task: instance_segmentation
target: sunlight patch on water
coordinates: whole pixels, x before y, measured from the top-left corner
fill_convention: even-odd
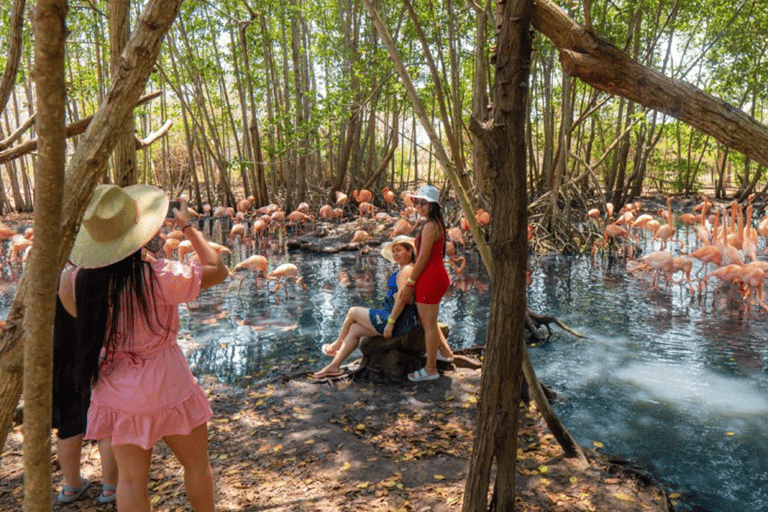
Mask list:
[[[667,364],[657,361],[643,363],[638,362],[626,367],[617,369],[615,375],[619,379],[638,386],[647,391],[654,397],[686,409],[693,407],[700,411],[754,414],[768,412],[768,401],[762,396],[755,394],[754,384],[737,378],[724,376],[701,367]]]

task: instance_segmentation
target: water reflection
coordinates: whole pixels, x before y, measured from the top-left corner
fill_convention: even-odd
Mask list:
[[[267,374],[273,367],[304,363],[310,370],[321,367],[320,348],[323,343],[331,343],[336,339],[349,306],[377,307],[386,289],[386,280],[395,268],[375,252],[368,255],[345,253],[321,256],[301,253],[271,256],[270,269],[288,260],[295,264],[308,287],[307,293],[291,282],[285,283],[287,298],[282,289],[274,294],[267,292],[267,282],[251,273],[239,273],[233,282],[205,290],[197,300],[190,304],[182,318],[182,328],[188,330],[196,345],[187,347],[190,362],[196,375],[210,374],[225,383],[236,384],[245,378]],[[484,343],[490,297],[489,281],[485,273],[471,267],[471,271],[455,278],[455,285],[444,299],[439,320],[451,326],[449,341],[454,347],[460,348]]]

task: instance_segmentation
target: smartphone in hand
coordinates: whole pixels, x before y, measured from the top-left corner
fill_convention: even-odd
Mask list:
[[[175,218],[174,209],[180,209],[181,205],[181,202],[177,200],[172,200],[169,202],[169,206],[166,217],[169,218]]]
[[[146,243],[144,247],[153,255],[160,251],[163,248],[165,241],[161,236],[155,235],[150,241]]]

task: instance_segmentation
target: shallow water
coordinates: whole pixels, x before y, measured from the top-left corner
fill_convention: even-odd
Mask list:
[[[579,443],[590,447],[595,440],[603,443],[605,452],[643,463],[670,487],[670,492],[680,492],[678,511],[768,510],[768,350],[765,345],[768,315],[757,307],[745,314],[740,297],[724,290],[693,299],[677,286],[654,288],[649,279],[628,275],[623,264],[606,265],[588,258],[552,256],[531,260],[532,281],[528,293],[530,309],[557,317],[586,336],[580,340],[553,327],[555,334],[548,344],[529,349],[539,377],[566,398],[553,406]],[[272,367],[295,364],[319,370],[327,360],[320,355],[320,345],[334,341],[349,305],[377,306],[392,266],[377,255],[349,253],[321,256],[293,253],[283,257],[297,265],[310,290],[305,293],[292,284],[272,295],[266,293],[264,280],[246,273],[239,293],[237,283],[207,291],[190,309],[187,325],[201,347],[189,353],[196,374],[211,374],[233,384],[267,375]],[[450,343],[455,349],[484,344],[490,296],[489,280],[476,259],[451,289],[441,305],[440,320],[451,327]],[[270,269],[284,261],[274,257]]]
[[[604,270],[583,258],[550,257],[532,263],[533,281],[529,291],[529,308],[554,315],[587,336],[583,340],[559,333],[546,345],[529,351],[539,377],[568,398],[554,407],[579,443],[590,446],[594,440],[604,443],[606,452],[643,462],[676,491],[682,493],[679,510],[733,511],[738,510],[768,510],[768,353],[765,337],[768,315],[757,307],[746,315],[739,298],[726,291],[708,294],[706,300],[690,299],[687,292],[681,293],[677,286],[653,288],[649,280],[627,276],[622,267]]]
[[[746,314],[739,297],[727,291],[713,292],[713,284],[705,298],[690,298],[687,292],[662,284],[655,289],[649,280],[627,274],[623,263],[608,264],[583,257],[552,256],[533,259],[530,264],[529,308],[558,318],[587,337],[576,338],[553,326],[554,335],[547,344],[528,349],[539,377],[565,398],[553,407],[579,443],[590,447],[595,440],[604,444],[604,452],[644,463],[675,492],[681,493],[677,510],[718,512],[768,510],[768,351],[767,344],[768,314],[756,307]],[[270,255],[270,269],[289,261],[297,265],[309,291],[287,282],[276,294],[267,292],[276,286],[248,272],[238,272],[234,278],[203,292],[197,300],[180,308],[183,331],[189,333],[191,342],[182,344],[194,373],[238,386],[293,367],[319,369],[328,361],[320,352],[320,345],[335,340],[349,305],[378,306],[389,274],[395,269],[374,251],[370,254],[346,253],[322,256],[293,252]],[[449,341],[455,349],[484,344],[490,297],[489,280],[475,256],[462,277],[455,280],[441,306],[439,319],[451,327]],[[7,315],[16,283],[1,282],[0,287],[0,314]]]
[[[295,264],[308,288],[306,293],[294,282],[281,283],[281,289],[274,293],[275,284],[246,271],[239,272],[228,283],[203,291],[199,299],[182,309],[182,328],[189,330],[197,346],[191,347],[190,360],[196,374],[211,374],[221,381],[234,384],[265,376],[273,369],[284,371],[286,366],[303,365],[312,369],[321,369],[328,359],[320,353],[321,344],[334,342],[350,306],[380,307],[388,278],[397,266],[384,260],[375,250],[372,254],[346,253],[319,256],[297,252],[270,257],[270,269],[286,262]],[[485,342],[490,293],[488,279],[484,271],[471,273],[478,277],[465,276],[456,281],[444,299],[439,320],[451,325],[450,341],[456,346],[473,346]],[[452,318],[463,318],[461,323],[453,322]],[[358,350],[350,359],[360,355]]]

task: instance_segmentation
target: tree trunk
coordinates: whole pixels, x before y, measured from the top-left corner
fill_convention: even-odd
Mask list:
[[[431,54],[430,48],[420,24],[418,17],[412,5],[409,0],[404,0],[403,3],[408,11],[410,17],[422,46],[422,51],[428,65],[434,85],[435,101],[440,112],[440,118],[445,137],[450,147],[453,165],[457,172],[464,190],[468,190],[471,188],[464,167],[464,163],[460,150],[459,139],[457,135],[460,131],[461,126],[452,126],[451,119],[448,113],[448,108],[442,92],[443,88],[443,84]],[[457,109],[460,107],[456,106],[453,108]]]
[[[307,138],[306,131],[305,104],[308,99],[308,93],[305,89],[306,85],[303,81],[304,76],[303,69],[303,59],[300,58],[299,51],[303,39],[300,33],[300,8],[298,0],[290,0],[294,9],[291,16],[291,57],[293,69],[294,87],[294,131],[297,148],[295,166],[295,181],[290,184],[291,187],[296,186],[296,202],[306,201],[307,177]]]
[[[181,0],[149,0],[138,20],[136,29],[121,57],[121,64],[113,75],[112,86],[67,166],[66,181],[63,190],[64,204],[62,209],[63,221],[61,228],[62,243],[55,255],[59,269],[64,264],[73,244],[82,217],[94,190],[105,170],[108,158],[115,146],[120,128],[129,116],[144,87],[157,59],[163,38],[178,12]],[[23,331],[22,322],[25,312],[27,295],[35,291],[31,286],[29,273],[25,272],[19,281],[7,320],[6,327],[0,335],[0,447],[4,446],[13,415],[14,408],[20,397],[23,368]],[[44,493],[50,500],[50,487]]]
[[[113,155],[114,177],[114,182],[122,187],[137,184],[137,160],[135,136],[135,122],[131,114],[122,127]],[[109,27],[110,73],[114,74],[120,62],[120,56],[130,36],[130,0],[109,0]]]
[[[494,263],[491,278],[492,295],[484,366],[473,450],[465,488],[463,512],[480,512],[488,509],[487,498],[492,464],[495,457],[497,470],[493,494],[493,510],[514,511],[518,412],[523,360],[526,307],[526,291],[525,278],[527,251],[526,234],[527,217],[525,124],[529,73],[531,58],[532,35],[529,28],[533,10],[533,0],[512,0],[497,5],[497,54],[492,57],[496,75],[493,93],[493,116],[488,126],[481,128],[475,122],[471,126],[474,134],[483,140],[489,156],[489,168],[494,184],[491,218],[507,220],[494,223],[490,238],[491,251]]]
[[[31,291],[27,297],[26,314],[23,321],[24,337],[24,366],[23,389],[26,402],[23,430],[24,472],[24,510],[37,512],[51,509],[50,491],[51,487],[50,441],[52,394],[53,345],[51,326],[54,322],[55,298],[60,265],[58,259],[61,235],[61,213],[64,176],[66,140],[65,133],[65,88],[64,57],[67,32],[65,21],[68,9],[66,0],[38,0],[35,7],[34,24],[34,72],[39,116],[37,129],[41,143],[38,155],[36,185],[37,190],[34,223],[37,239],[26,270],[30,276],[29,283]]]
[[[23,27],[25,0],[14,0],[9,22],[10,28],[10,32],[8,35],[8,55],[0,82],[0,111],[4,111],[13,89],[16,82],[17,73],[21,58],[23,38]]]
[[[483,123],[488,119],[488,107],[487,78],[488,69],[486,51],[486,37],[488,18],[486,11],[487,2],[484,2],[477,11],[474,51],[474,71],[472,97],[472,117]],[[480,141],[472,137],[472,165],[475,175],[476,196],[478,196],[480,206],[487,207],[486,199],[492,196],[492,184],[487,177],[488,171],[488,165],[487,154]]]

